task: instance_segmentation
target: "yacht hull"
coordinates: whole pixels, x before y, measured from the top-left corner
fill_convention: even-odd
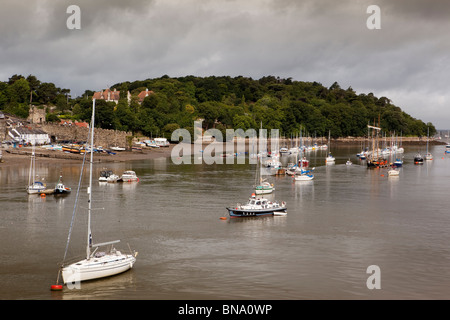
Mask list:
[[[94,257],[89,260],[85,259],[67,266],[62,269],[62,276],[64,284],[97,279],[112,276],[127,271],[132,268],[136,260],[133,255],[126,255],[122,254],[118,255],[112,254],[108,254],[100,258],[96,258]]]

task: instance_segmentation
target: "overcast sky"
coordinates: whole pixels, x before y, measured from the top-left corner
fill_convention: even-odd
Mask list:
[[[336,80],[344,90],[350,86],[358,93],[374,93],[377,97],[386,96],[395,104],[414,117],[433,124],[439,129],[450,129],[450,0],[444,0],[173,0],[132,0],[128,1],[108,0],[0,0],[0,81],[7,81],[13,74],[34,75],[41,81],[54,83],[58,87],[71,89],[72,97],[80,95],[86,90],[100,90],[119,82],[159,77],[166,74],[172,77],[189,75],[202,76],[246,76],[255,79],[270,75],[302,81],[317,81],[328,87]],[[81,9],[80,30],[68,30],[66,23],[71,14],[65,12],[70,5],[77,5]],[[372,13],[367,13],[368,5],[377,5],[380,9],[381,29],[368,29],[366,23]]]

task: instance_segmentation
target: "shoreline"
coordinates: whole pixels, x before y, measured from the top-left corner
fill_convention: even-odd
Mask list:
[[[165,157],[171,157],[172,149],[179,144],[172,143],[169,147],[151,148],[145,148],[140,151],[118,151],[115,155],[111,155],[104,153],[96,153],[94,156],[94,162],[121,162],[137,160],[147,160]],[[17,148],[2,149],[3,153],[2,162],[0,162],[0,167],[19,165],[28,165],[32,151],[30,146]],[[54,150],[41,149],[37,146],[35,153],[37,159],[44,159],[50,162],[79,163],[83,160],[84,154],[75,154]],[[336,139],[331,139],[331,145],[345,146],[358,145],[362,143],[367,142],[367,138],[340,138]],[[401,145],[426,145],[427,138],[402,138]],[[290,145],[291,139],[279,139],[279,146]],[[430,140],[429,145],[446,145],[445,141]],[[202,149],[209,145],[212,145],[217,142],[209,142],[203,141]],[[245,145],[245,151],[249,152],[249,142],[246,138]],[[226,143],[222,143],[224,153],[226,153]],[[238,150],[236,141],[234,144],[234,151]],[[191,144],[191,154],[193,154],[194,144]]]

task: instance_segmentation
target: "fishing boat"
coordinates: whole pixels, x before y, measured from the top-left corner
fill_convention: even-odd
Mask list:
[[[62,181],[62,176],[60,176],[59,180],[55,187],[54,192],[55,195],[63,195],[68,194],[71,192],[71,188],[65,186]]]
[[[132,182],[139,181],[139,179],[134,171],[130,170],[126,170],[128,171],[124,171],[122,175],[117,181],[120,182]]]
[[[114,244],[120,242],[120,240],[94,244],[91,229],[92,193],[92,184],[93,148],[91,148],[90,155],[90,171],[88,193],[88,210],[86,258],[82,260],[66,265],[63,261],[57,280],[58,284],[60,272],[62,275],[63,284],[75,284],[81,281],[92,280],[112,276],[126,271],[132,268],[136,260],[137,252],[129,254],[125,254],[114,248]],[[94,136],[94,128],[95,98],[93,102],[90,139],[93,146]],[[65,260],[69,243],[71,231],[70,229],[64,259]],[[99,251],[98,249],[105,246],[110,248],[106,251]]]
[[[279,203],[275,201],[273,202],[265,198],[257,198],[255,194],[252,194],[247,203],[243,205],[239,204],[234,207],[227,207],[230,217],[250,217],[272,215],[283,215],[287,214],[287,208],[285,202]]]
[[[30,164],[29,175],[28,184],[26,188],[27,193],[30,194],[39,194],[46,190],[46,186],[43,182],[39,181],[36,181],[35,162],[35,143],[33,143],[32,148],[31,160]]]
[[[353,164],[351,160],[349,158],[346,162],[347,167],[348,166],[351,166]]]

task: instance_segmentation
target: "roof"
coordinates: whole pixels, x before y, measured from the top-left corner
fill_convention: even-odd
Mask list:
[[[93,96],[93,99],[101,99],[108,100],[108,94],[109,96],[109,100],[111,100],[118,101],[120,97],[120,91],[117,91],[115,88],[113,92],[109,89],[107,89],[99,92],[95,92]]]
[[[145,98],[146,97],[154,93],[152,90],[145,89],[147,90],[143,91],[142,91],[138,94],[139,102],[142,102]]]

